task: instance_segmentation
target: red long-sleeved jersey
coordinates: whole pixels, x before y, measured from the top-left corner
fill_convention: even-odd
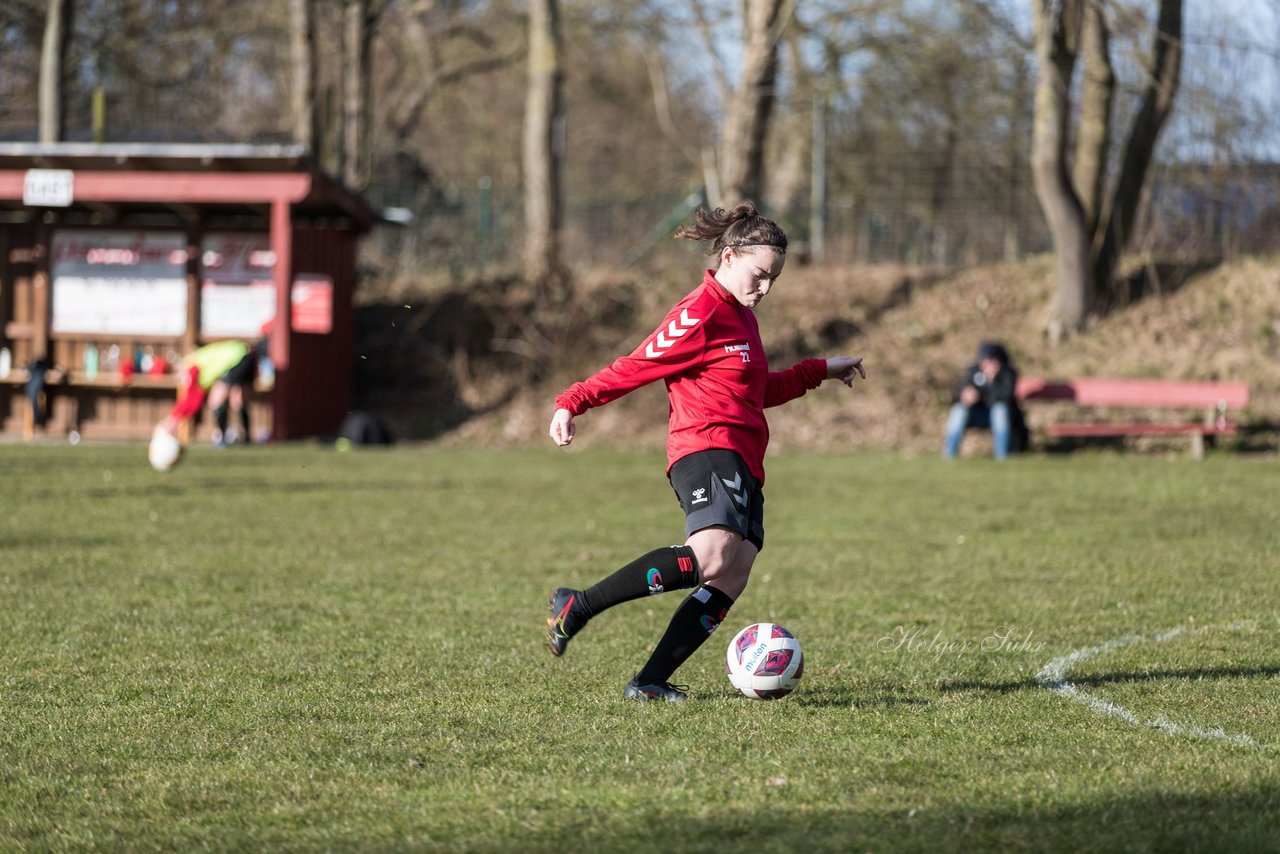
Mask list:
[[[806,359],[789,369],[770,373],[754,312],[723,289],[708,269],[701,284],[673,307],[656,330],[635,351],[565,390],[556,399],[556,407],[566,409],[576,416],[661,378],[666,383],[670,403],[667,468],[686,455],[711,448],[737,451],[760,483],[765,479],[763,460],[770,433],[763,409],[785,403],[820,385],[828,375],[824,359]]]

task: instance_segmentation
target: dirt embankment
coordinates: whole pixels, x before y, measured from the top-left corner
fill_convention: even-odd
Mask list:
[[[1245,381],[1253,396],[1243,421],[1262,429],[1280,424],[1280,265],[1267,258],[1194,270],[1134,268],[1133,277],[1147,293],[1097,320],[1086,332],[1054,346],[1044,332],[1053,297],[1052,260],[1044,258],[950,273],[919,269],[790,267],[758,312],[771,366],[777,369],[804,357],[844,353],[864,356],[869,378],[852,392],[837,384],[822,388],[770,415],[776,448],[872,447],[918,453],[935,452],[957,374],[986,337],[1004,341],[1023,375],[1149,377]],[[465,444],[543,443],[555,393],[630,349],[654,328],[668,306],[696,282],[696,272],[652,281],[625,274],[583,277],[570,302],[550,312],[535,313],[536,297],[511,280],[476,281],[463,288],[415,293],[412,284],[386,288],[358,308],[358,405],[382,413],[399,436]],[[585,417],[580,427],[592,443],[662,446],[667,408],[662,388],[647,388]],[[1056,416],[1051,407],[1033,405],[1028,414],[1033,425]]]

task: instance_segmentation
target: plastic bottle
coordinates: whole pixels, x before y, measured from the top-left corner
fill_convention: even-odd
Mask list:
[[[12,366],[12,358],[11,351],[6,347],[0,349],[0,378],[7,378],[11,372]]]
[[[84,357],[84,365],[85,375],[87,379],[93,379],[98,375],[100,358],[98,349],[95,344],[91,343],[86,346]]]

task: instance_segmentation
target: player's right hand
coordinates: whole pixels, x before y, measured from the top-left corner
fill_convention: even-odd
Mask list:
[[[558,408],[553,416],[549,430],[550,438],[559,446],[565,446],[572,442],[575,434],[574,416],[568,409]]]

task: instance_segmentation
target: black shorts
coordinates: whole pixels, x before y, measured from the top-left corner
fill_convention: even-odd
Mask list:
[[[739,454],[730,450],[714,449],[691,454],[680,459],[670,469],[669,480],[686,515],[685,537],[697,531],[712,527],[723,527],[735,531],[762,551],[764,542],[764,496],[760,486]]]
[[[257,366],[257,360],[255,355],[252,351],[247,354],[234,366],[219,379],[226,384],[234,386],[238,385],[247,386],[251,385],[255,378]]]

